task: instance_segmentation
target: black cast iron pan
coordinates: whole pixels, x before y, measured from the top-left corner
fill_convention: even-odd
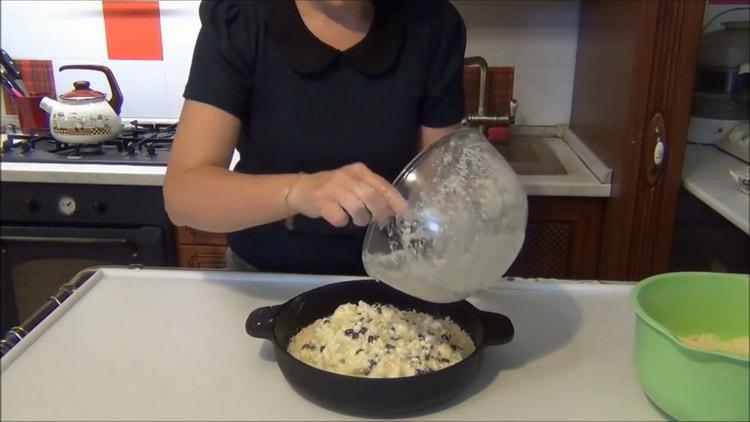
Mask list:
[[[341,412],[355,415],[385,417],[403,416],[429,409],[453,398],[474,379],[479,370],[482,353],[485,346],[505,344],[513,338],[514,330],[510,319],[503,315],[479,310],[466,301],[443,304],[432,303],[416,299],[375,280],[357,280],[326,285],[303,293],[280,305],[258,308],[251,312],[246,322],[247,333],[251,336],[268,340],[273,344],[276,360],[283,374],[292,387],[304,397],[325,407]],[[476,347],[475,352],[456,364],[438,371],[409,377],[395,378],[367,378],[342,375],[324,371],[308,365],[293,357],[286,351],[289,339],[301,329],[318,319],[332,314],[340,304],[359,302],[390,304],[398,308],[407,310],[412,309],[439,317],[448,316],[469,334]]]

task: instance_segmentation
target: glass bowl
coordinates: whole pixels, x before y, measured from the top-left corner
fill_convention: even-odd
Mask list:
[[[373,222],[368,226],[363,247],[363,263],[368,275],[408,294],[429,301],[443,303],[461,300],[478,291],[493,285],[508,269],[515,259],[523,244],[527,219],[527,198],[514,171],[494,147],[476,129],[462,129],[437,141],[414,158],[394,181],[394,186],[407,201],[406,210],[383,226]]]

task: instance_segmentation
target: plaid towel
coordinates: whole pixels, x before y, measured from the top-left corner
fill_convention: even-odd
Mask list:
[[[14,61],[22,76],[23,82],[30,94],[35,95],[43,95],[55,98],[56,94],[53,72],[52,61],[48,60],[30,60],[16,59]],[[16,110],[15,105],[5,89],[3,89],[3,99],[6,109],[7,114],[11,115],[16,114]]]

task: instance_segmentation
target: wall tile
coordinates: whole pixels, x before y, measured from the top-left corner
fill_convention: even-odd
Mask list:
[[[200,22],[198,13],[199,1],[162,1],[158,4],[160,8],[163,57],[165,61],[182,60],[191,60],[196,39],[200,26]]]
[[[573,85],[573,77],[577,45],[579,1],[500,1],[478,0],[453,0],[467,27],[467,56],[478,55],[485,57],[491,66],[516,66],[513,96],[519,101],[517,123],[527,125],[551,125],[569,122]]]
[[[183,104],[183,93],[188,77],[191,61],[173,61],[171,62],[165,62],[166,90],[166,109],[170,118],[178,118]]]
[[[518,66],[515,71],[514,97],[518,99],[519,105],[516,124],[525,125],[552,125],[569,122],[572,99],[572,89],[575,67],[547,66]]]
[[[55,32],[46,32],[49,38],[52,57],[57,60],[77,60],[83,64],[87,60],[108,59],[104,23],[101,2],[88,0],[66,1],[47,2],[47,17],[50,28],[55,28]]]
[[[47,16],[48,7],[53,1],[2,0],[0,7],[0,38],[2,42],[2,46],[12,57],[22,59],[48,59],[52,57],[51,43],[55,35],[44,29],[49,28]]]

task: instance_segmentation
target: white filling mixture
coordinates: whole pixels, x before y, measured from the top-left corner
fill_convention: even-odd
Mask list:
[[[347,375],[380,378],[404,377],[427,373],[445,368],[459,362],[475,350],[472,340],[460,327],[448,318],[438,319],[421,312],[400,310],[390,305],[370,304],[361,301],[357,304],[341,304],[331,316],[319,319],[306,327],[290,339],[287,351],[294,357],[310,365],[326,371]]]

